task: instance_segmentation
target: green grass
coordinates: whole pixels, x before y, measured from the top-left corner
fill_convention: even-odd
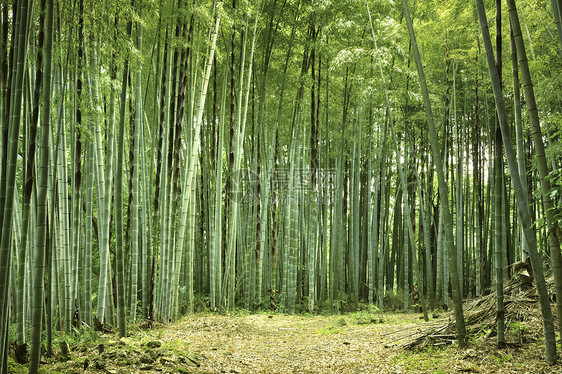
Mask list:
[[[316,330],[316,333],[320,335],[328,335],[337,334],[341,333],[345,331],[343,328],[334,326],[330,326],[328,327],[327,327]]]
[[[419,371],[431,373],[447,373],[440,368],[446,367],[446,362],[450,359],[441,351],[433,349],[428,349],[427,351],[421,352],[406,352],[394,358],[395,365],[410,371]]]
[[[20,374],[27,373],[27,366],[19,364],[15,361],[11,358],[13,357],[8,356],[8,371],[9,373]]]

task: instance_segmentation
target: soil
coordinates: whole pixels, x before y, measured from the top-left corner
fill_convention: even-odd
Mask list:
[[[383,314],[361,312],[342,316],[290,316],[279,314],[242,314],[232,315],[198,314],[186,317],[175,323],[144,330],[139,326],[130,326],[128,338],[119,339],[113,334],[98,335],[91,332],[79,332],[75,342],[69,342],[70,352],[66,358],[59,353],[41,366],[44,373],[261,373],[515,373],[562,373],[562,365],[549,366],[544,361],[543,347],[540,340],[519,345],[513,344],[502,350],[495,349],[493,337],[473,340],[467,348],[459,349],[455,344],[439,348],[431,347],[413,352],[403,348],[404,341],[428,326],[415,314]],[[25,372],[25,366],[13,365],[13,373]],[[443,323],[442,319],[428,323]]]

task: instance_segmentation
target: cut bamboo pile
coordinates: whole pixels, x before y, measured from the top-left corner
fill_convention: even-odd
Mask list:
[[[535,341],[543,336],[542,318],[535,286],[530,287],[521,282],[516,275],[504,288],[505,322],[506,329],[505,334],[507,344],[516,346],[528,342]],[[451,312],[446,314],[443,318],[406,331],[397,331],[397,340],[406,340],[402,347],[408,350],[419,350],[431,346],[441,346],[455,343],[456,337],[454,314]],[[478,340],[494,339],[496,335],[496,297],[494,292],[472,300],[464,301],[464,313],[469,339]],[[546,280],[549,293],[551,297],[551,303],[555,303],[554,280],[550,275]],[[556,313],[556,308],[552,307],[553,313]]]

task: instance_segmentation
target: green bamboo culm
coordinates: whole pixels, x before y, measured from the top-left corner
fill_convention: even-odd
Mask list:
[[[116,267],[117,315],[118,319],[119,337],[126,337],[125,274],[124,264],[125,260],[124,255],[125,250],[124,233],[123,206],[123,172],[126,116],[127,94],[129,71],[129,60],[125,59],[123,71],[122,86],[122,90],[120,100],[120,111],[116,154],[117,154],[115,174],[115,208],[116,240],[116,257],[115,255]],[[127,28],[127,35],[131,36],[132,30],[132,22],[129,20]]]
[[[548,296],[542,263],[538,251],[535,233],[532,227],[528,199],[522,188],[521,179],[519,174],[516,156],[513,148],[513,144],[510,131],[506,119],[506,113],[497,69],[493,53],[484,5],[482,0],[476,0],[481,32],[486,52],[487,62],[493,88],[497,112],[502,134],[505,154],[507,159],[517,205],[517,212],[522,225],[529,252],[539,298],[539,302],[543,319],[543,324],[545,336],[545,349],[546,361],[552,364],[557,361],[555,335],[552,312],[550,308],[550,301]]]
[[[539,180],[541,188],[541,194],[548,226],[552,228],[558,225],[557,221],[553,214],[555,205],[551,197],[552,187],[548,176],[550,172],[546,157],[546,153],[539,118],[539,114],[535,98],[534,88],[531,77],[525,46],[522,35],[517,9],[514,0],[508,0],[507,2],[515,46],[521,72],[521,78],[524,89],[523,91],[527,107],[534,148],[535,158],[539,175]],[[560,250],[560,243],[554,229],[548,229],[548,243],[552,260],[552,267],[557,295],[562,295],[562,254]],[[562,331],[562,298],[556,298],[557,317],[559,330]]]
[[[39,373],[39,365],[41,350],[41,340],[43,309],[44,283],[44,275],[47,244],[47,196],[49,188],[49,166],[50,162],[49,151],[49,141],[51,137],[51,96],[53,25],[53,0],[42,0],[42,14],[45,14],[45,34],[43,78],[43,109],[39,133],[38,152],[39,157],[37,187],[37,215],[35,245],[35,259],[33,285],[32,314],[31,318],[32,322],[30,359],[29,366],[29,374]]]
[[[457,252],[454,242],[453,236],[452,217],[450,211],[448,197],[448,187],[445,179],[440,147],[434,123],[432,110],[424,72],[413,26],[406,0],[402,0],[403,9],[409,31],[411,44],[415,59],[426,113],[426,120],[429,132],[432,154],[435,161],[435,166],[438,179],[438,184],[441,212],[443,216],[445,236],[445,241],[447,252],[449,259],[449,271],[451,279],[451,289],[453,297],[458,342],[460,347],[466,346],[466,330],[463,311],[462,301],[459,287],[460,283],[460,278],[457,265]]]
[[[406,216],[407,236],[409,239],[408,241],[411,246],[412,260],[413,264],[412,267],[414,274],[414,279],[420,282],[421,278],[419,276],[419,268],[416,254],[415,237],[411,215],[407,184],[402,165],[400,151],[398,144],[391,112],[385,80],[382,68],[382,64],[379,60],[379,69],[383,85],[386,108],[390,126],[391,137],[394,145],[396,161],[400,179],[400,183],[403,193],[404,208]],[[423,290],[420,290],[420,301],[425,321],[429,321],[425,299]],[[377,50],[377,45],[376,38],[373,27],[368,3],[366,3],[374,46]],[[403,293],[408,294],[406,288]],[[409,245],[405,242],[405,246]],[[404,253],[407,254],[407,249]]]
[[[13,62],[10,87],[10,104],[8,116],[8,120],[2,129],[3,133],[7,133],[7,138],[3,139],[2,157],[6,157],[2,163],[2,172],[0,176],[0,209],[3,213],[0,217],[0,227],[2,228],[0,236],[0,338],[0,374],[8,373],[8,339],[9,307],[9,293],[11,261],[11,237],[16,186],[16,179],[18,152],[18,144],[21,121],[21,109],[23,94],[23,85],[27,52],[28,16],[31,4],[30,0],[23,0],[16,3],[17,9],[13,27],[14,37]]]
[[[139,240],[139,207],[140,193],[139,189],[140,181],[140,173],[142,153],[140,151],[142,148],[140,143],[145,141],[141,136],[143,125],[142,84],[142,64],[139,60],[135,72],[135,83],[134,90],[135,106],[134,129],[133,138],[135,161],[131,167],[133,168],[132,183],[131,231],[130,243],[131,253],[131,262],[130,309],[130,321],[135,323],[137,308],[138,282],[138,275],[141,250]],[[141,23],[136,23],[136,45],[138,50],[142,52],[142,37],[143,27]]]

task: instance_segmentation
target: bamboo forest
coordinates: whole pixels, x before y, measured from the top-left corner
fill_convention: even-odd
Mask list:
[[[562,14],[562,0],[429,1],[395,0],[2,0],[0,6],[0,373],[157,372],[171,373],[490,372],[525,372],[515,347],[524,347],[543,373],[558,371],[562,322]],[[427,355],[440,349],[459,366],[407,366],[439,364]],[[245,354],[230,340],[211,343],[244,333]],[[287,362],[269,352],[284,349]]]

